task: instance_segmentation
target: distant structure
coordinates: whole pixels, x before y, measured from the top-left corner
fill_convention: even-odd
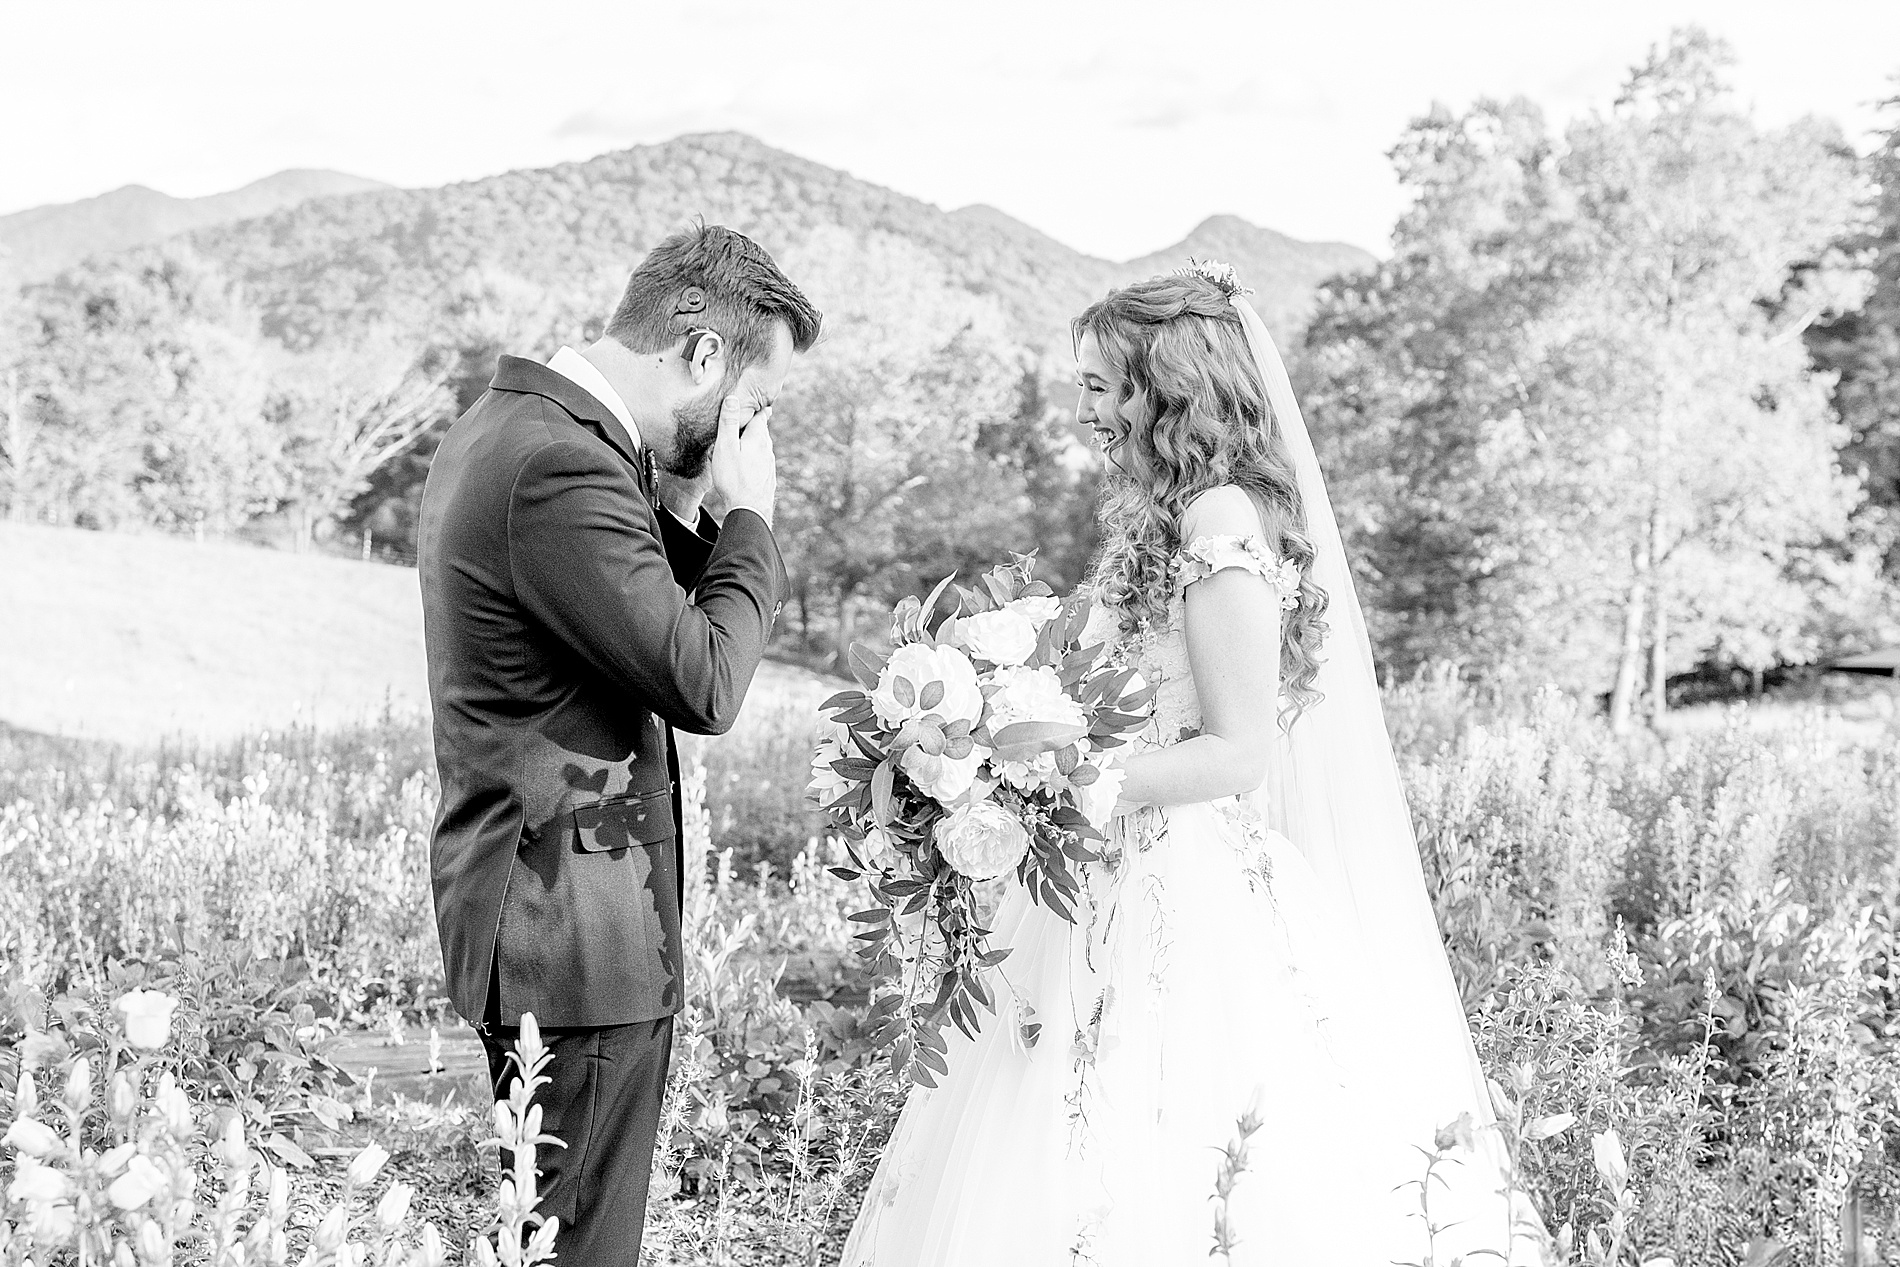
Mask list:
[[[1900,646],[1893,646],[1867,653],[1838,660],[1826,666],[1829,671],[1881,677],[1900,678]]]

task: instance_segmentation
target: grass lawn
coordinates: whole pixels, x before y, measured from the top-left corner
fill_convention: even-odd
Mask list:
[[[422,708],[427,698],[418,588],[414,571],[373,563],[281,552],[252,546],[0,523],[0,720],[16,728],[144,745],[175,734],[215,740],[296,720],[326,726],[360,721],[392,706],[399,711]]]
[[[426,712],[427,686],[417,574],[411,569],[319,555],[300,555],[246,545],[0,523],[0,725],[50,735],[148,745],[169,737],[219,741],[296,722],[328,729],[364,721],[389,710],[399,714]],[[799,670],[767,664],[750,708],[815,705],[828,689],[818,677]]]

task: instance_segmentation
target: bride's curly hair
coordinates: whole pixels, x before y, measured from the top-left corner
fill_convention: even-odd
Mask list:
[[[1260,510],[1266,546],[1300,570],[1297,606],[1283,613],[1281,675],[1289,705],[1282,719],[1288,727],[1320,697],[1315,689],[1328,595],[1310,577],[1315,554],[1294,469],[1229,291],[1202,275],[1161,276],[1112,291],[1072,321],[1074,340],[1093,332],[1107,361],[1122,377],[1118,407],[1140,392],[1148,412],[1131,427],[1127,440],[1153,478],[1145,483],[1109,465],[1101,513],[1103,540],[1092,575],[1127,635],[1165,626],[1174,584],[1172,561],[1180,547],[1183,515],[1196,496],[1229,483],[1245,490]]]

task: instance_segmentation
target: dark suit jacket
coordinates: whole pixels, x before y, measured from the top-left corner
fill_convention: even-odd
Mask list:
[[[441,801],[431,844],[433,893],[450,997],[465,1019],[484,1020],[493,964],[502,1025],[531,1010],[544,1026],[609,1026],[668,1016],[682,1006],[681,887],[678,794],[670,727],[700,734],[722,733],[732,724],[763,651],[787,581],[769,525],[752,511],[734,510],[716,531],[704,516],[697,535],[654,506],[639,451],[608,408],[561,374],[533,361],[503,356],[488,391],[451,427],[432,462],[420,515],[419,564]]]

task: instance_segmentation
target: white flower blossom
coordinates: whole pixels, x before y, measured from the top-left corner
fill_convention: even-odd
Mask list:
[[[147,1156],[139,1154],[132,1157],[125,1173],[112,1182],[107,1191],[107,1197],[116,1208],[126,1211],[138,1209],[154,1198],[169,1190],[170,1178]]]
[[[1017,817],[993,802],[983,801],[959,807],[938,828],[936,843],[945,860],[958,872],[974,880],[987,881],[1004,875],[1015,868],[1029,848],[1029,835]]]
[[[903,750],[899,758],[899,766],[918,788],[941,804],[949,805],[965,796],[970,790],[988,750],[980,746],[973,746],[970,753],[962,759],[954,759],[946,755],[931,756],[918,744]]]
[[[961,618],[956,624],[956,640],[976,658],[1001,666],[1022,665],[1035,653],[1038,636],[1036,625],[1025,612],[1006,607]]]
[[[124,1019],[126,1037],[133,1047],[148,1051],[160,1050],[169,1041],[172,1015],[179,1003],[176,999],[162,992],[144,989],[137,989],[121,997],[114,1005]]]
[[[57,1132],[45,1124],[31,1118],[18,1118],[11,1124],[0,1142],[15,1148],[24,1156],[36,1159],[46,1157],[62,1148],[62,1141]]]
[[[1042,627],[1060,613],[1062,605],[1061,600],[1052,596],[1026,596],[1011,601],[1007,606],[1007,610],[1018,612],[1027,617],[1039,633]]]
[[[1011,724],[1029,721],[1079,725],[1086,721],[1086,715],[1081,705],[1066,692],[1056,671],[1048,667],[1004,667],[996,670],[991,679],[996,688],[989,700],[989,725],[992,734]]]
[[[8,1188],[8,1196],[12,1201],[33,1205],[70,1200],[74,1192],[73,1180],[63,1171],[46,1165],[29,1156],[22,1156],[17,1160],[14,1177]]]
[[[370,1183],[388,1160],[390,1155],[381,1145],[370,1142],[351,1161],[346,1172],[346,1183],[360,1187]]]
[[[984,703],[975,668],[963,651],[950,645],[927,646],[916,642],[898,648],[883,669],[870,699],[879,720],[887,729],[896,730],[908,721],[933,715],[947,724],[965,720],[973,726],[981,719]]]
[[[1097,832],[1105,832],[1114,813],[1126,775],[1126,770],[1117,764],[1098,768],[1098,778],[1085,786],[1077,786],[1074,791],[1077,806]]]
[[[820,718],[812,760],[809,793],[821,807],[828,806],[853,786],[853,782],[833,769],[833,763],[844,758],[850,752],[848,729],[831,718]]]

